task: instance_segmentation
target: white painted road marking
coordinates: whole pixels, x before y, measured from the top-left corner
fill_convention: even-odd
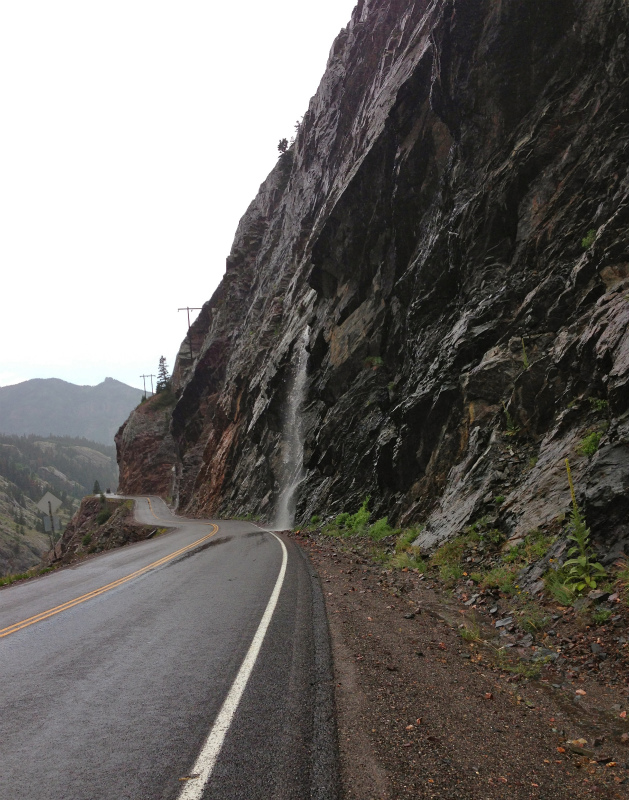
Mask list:
[[[212,773],[231,723],[254,667],[271,620],[283,585],[287,562],[287,553],[285,545],[275,533],[267,531],[273,535],[281,545],[283,554],[281,568],[273,591],[252,642],[243,662],[196,761],[190,772],[191,776],[179,795],[177,800],[200,800]]]

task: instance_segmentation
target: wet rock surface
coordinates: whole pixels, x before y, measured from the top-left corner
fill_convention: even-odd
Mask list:
[[[174,372],[175,404],[167,420],[150,422],[140,406],[118,438],[122,491],[170,494],[187,513],[272,514],[280,494],[282,428],[297,346],[306,324],[311,328],[304,412],[306,478],[300,488],[297,515],[301,520],[354,508],[370,493],[374,513],[400,523],[426,521],[422,544],[433,545],[454,535],[504,496],[495,525],[516,541],[531,529],[550,525],[569,509],[570,496],[562,459],[571,459],[579,501],[602,551],[612,558],[628,550],[629,420],[629,260],[626,241],[629,216],[628,7],[622,0],[496,2],[492,0],[360,0],[348,25],[334,43],[323,80],[302,121],[294,144],[280,159],[239,224],[223,282],[193,326],[191,340],[183,343]]]

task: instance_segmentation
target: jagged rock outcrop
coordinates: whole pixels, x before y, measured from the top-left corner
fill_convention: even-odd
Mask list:
[[[176,402],[164,441],[174,441],[175,498],[189,513],[272,512],[279,490],[281,430],[294,351],[305,325],[310,326],[304,460],[307,476],[300,490],[298,518],[353,509],[370,493],[373,511],[401,522],[426,521],[425,544],[440,541],[490,509],[505,532],[515,538],[554,519],[570,505],[562,459],[569,456],[589,523],[612,553],[626,547],[629,474],[629,303],[628,223],[629,219],[629,8],[624,0],[359,0],[350,23],[334,43],[324,78],[304,117],[293,147],[281,157],[239,225],[223,282],[194,325],[192,364],[185,341],[175,369]],[[126,449],[120,451],[121,489],[147,491],[152,475],[140,471],[142,447],[159,447],[125,433]],[[594,456],[580,445],[591,432],[600,440]]]
[[[175,402],[175,396],[169,391],[154,395],[138,406],[117,432],[115,440],[120,468],[119,484],[127,494],[151,494],[169,497],[173,487],[175,453],[173,441],[169,431],[171,412]]]

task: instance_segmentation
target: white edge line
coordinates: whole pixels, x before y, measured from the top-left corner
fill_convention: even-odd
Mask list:
[[[247,653],[193,767],[190,774],[195,774],[199,777],[189,779],[178,796],[178,800],[200,800],[212,773],[231,723],[256,662],[279,597],[285,577],[287,561],[287,550],[282,540],[271,531],[266,531],[274,536],[281,545],[283,554],[279,575],[263,616]]]

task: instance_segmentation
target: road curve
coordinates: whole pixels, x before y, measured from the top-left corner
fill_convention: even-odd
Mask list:
[[[137,498],[136,519],[171,529],[167,534],[95,557],[77,566],[0,591],[0,800],[185,800],[272,800],[334,800],[337,785],[330,660],[322,597],[315,575],[295,544],[247,522],[176,518],[159,498]],[[201,753],[219,740],[206,784]],[[244,685],[241,681],[248,663],[250,670]]]

